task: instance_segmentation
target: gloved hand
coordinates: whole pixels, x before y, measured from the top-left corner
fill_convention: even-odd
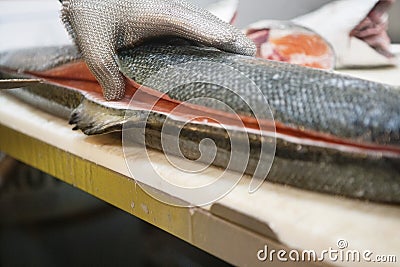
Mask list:
[[[62,0],[62,19],[69,33],[73,38],[89,68],[103,88],[103,93],[106,100],[117,100],[123,98],[125,91],[125,78],[118,68],[116,51],[122,47],[133,46],[147,39],[162,36],[176,36],[185,38],[208,46],[212,46],[222,50],[247,55],[254,55],[256,51],[255,45],[237,29],[214,16],[208,12],[182,0]]]

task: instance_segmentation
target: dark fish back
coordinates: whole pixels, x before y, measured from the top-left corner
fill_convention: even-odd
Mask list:
[[[210,62],[219,63],[233,68],[241,73],[257,85],[268,102],[276,120],[283,123],[302,129],[310,129],[344,138],[348,138],[362,142],[372,142],[382,144],[400,145],[400,92],[399,88],[389,85],[364,80],[340,74],[283,63],[264,60],[221,52],[214,49],[189,46],[147,45],[130,50],[124,50],[119,53],[122,71],[139,83],[145,83],[147,78],[164,68],[180,64],[198,62]],[[232,76],[226,73],[221,77],[217,68],[200,71],[198,64],[192,64],[194,72],[205,72],[215,84],[192,83],[180,87],[182,76],[168,77],[169,86],[173,89],[168,92],[169,97],[182,101],[197,97],[210,97],[223,101],[239,114],[252,115],[251,111],[239,96],[217,85],[223,79],[230,79],[242,86],[239,94],[248,96],[249,107],[255,107],[262,102],[262,95],[250,91],[245,81],[232,72]]]

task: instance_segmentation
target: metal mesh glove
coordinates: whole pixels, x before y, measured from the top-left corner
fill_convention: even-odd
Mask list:
[[[182,0],[62,0],[62,19],[67,30],[74,40],[89,68],[103,88],[103,93],[106,100],[117,100],[123,98],[125,91],[125,78],[119,70],[117,62],[116,51],[120,48],[137,44],[146,39],[163,36],[178,36],[209,46],[215,47],[219,49],[240,54],[254,55],[256,50],[255,45],[237,29],[214,16],[208,12]]]

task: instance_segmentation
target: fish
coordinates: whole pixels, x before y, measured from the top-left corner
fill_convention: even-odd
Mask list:
[[[250,25],[246,31],[246,35],[257,45],[257,57],[272,60],[280,61],[310,67],[329,70],[333,70],[336,65],[336,55],[333,46],[322,36],[309,28],[304,27],[289,21],[265,20]]]
[[[118,102],[108,102],[103,100],[101,88],[89,71],[74,46],[38,48],[0,53],[0,79],[25,78],[40,79],[42,83],[24,88],[9,90],[10,94],[53,114],[68,119],[75,129],[89,135],[103,134],[122,131],[124,127],[133,128],[145,127],[145,144],[150,148],[173,154],[177,153],[162,145],[162,129],[180,129],[179,142],[182,155],[191,160],[197,160],[202,155],[198,148],[203,139],[212,139],[217,149],[211,165],[238,171],[229,162],[233,141],[248,146],[248,163],[245,167],[244,174],[259,175],[258,170],[267,164],[262,156],[262,143],[273,144],[275,148],[271,168],[267,170],[267,181],[320,193],[380,203],[400,204],[400,104],[400,89],[395,86],[360,79],[332,72],[224,52],[211,48],[176,42],[167,43],[163,42],[147,43],[137,47],[124,49],[118,52],[120,69],[130,79],[125,98]],[[166,83],[149,81],[161,71],[184,64],[194,73],[195,82],[185,84],[184,74],[178,71],[167,77]],[[257,110],[267,103],[273,117],[257,117]],[[223,85],[226,80],[237,87],[232,91],[226,89]],[[249,81],[259,89],[261,94],[252,90]],[[215,102],[224,102],[228,107],[221,107]],[[210,98],[217,101],[204,101],[200,98]],[[229,138],[226,128],[234,135]],[[179,106],[183,108],[170,115]],[[240,123],[234,119],[236,114],[240,119]],[[192,99],[201,101],[187,103]],[[238,72],[245,78],[238,78]],[[205,68],[201,62],[208,63]],[[246,98],[245,104],[241,96]],[[139,98],[132,100],[138,94]]]

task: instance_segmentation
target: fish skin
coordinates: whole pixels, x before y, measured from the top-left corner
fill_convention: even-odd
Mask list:
[[[161,69],[170,66],[183,63],[207,61],[224,64],[238,70],[257,85],[268,101],[275,120],[299,128],[311,129],[343,138],[352,139],[361,142],[400,145],[400,93],[400,89],[394,86],[373,82],[331,72],[313,69],[295,65],[230,54],[212,49],[187,46],[148,45],[129,50],[121,51],[119,55],[122,71],[141,85],[150,76],[157,73]],[[167,93],[171,98],[183,101],[196,97],[210,96],[214,97],[222,88],[215,85],[197,92],[195,85],[191,88],[178,88]],[[250,115],[250,111],[242,108],[240,98],[225,91],[223,101],[240,114]],[[206,71],[211,79],[219,82],[218,69]],[[178,75],[169,81],[169,87],[173,88],[181,82]],[[259,95],[249,102],[250,107],[262,102]],[[240,95],[249,94],[244,87]],[[235,79],[235,77],[224,77],[224,79]]]
[[[322,71],[219,52],[214,49],[185,46],[149,45],[119,52],[120,62],[123,72],[140,83],[163,67],[178,63],[191,62],[205,59],[233,66],[252,79],[268,97],[270,105],[276,120],[303,129],[313,129],[323,133],[330,133],[338,137],[351,139],[361,143],[389,144],[395,146],[400,144],[398,135],[399,109],[394,105],[399,98],[398,88]],[[343,151],[334,147],[323,147],[310,144],[298,144],[277,137],[275,160],[268,176],[269,181],[318,192],[377,202],[400,204],[400,155],[390,156],[378,153],[369,154],[362,151]],[[93,100],[83,93],[66,88],[44,84],[14,92],[17,96],[54,114],[55,106],[42,104],[46,101],[66,107],[63,117],[67,117],[70,111],[70,122],[87,134],[101,134],[120,130],[126,121],[124,109],[109,108],[110,103]],[[229,144],[224,131],[209,125],[187,124],[172,120],[170,127],[182,127],[183,134],[180,140],[182,152],[188,159],[197,159],[197,147],[199,139],[210,138],[216,141],[218,152],[213,165],[226,167],[229,151]],[[43,55],[41,60],[35,62],[31,60],[32,51],[19,52],[0,55],[0,66],[21,70],[19,74],[2,73],[3,78],[21,77],[24,71],[49,69],[79,58],[71,49],[46,48],[40,51]],[[377,125],[365,123],[361,131],[358,124],[350,120],[342,124],[340,117],[346,115],[341,110],[318,112],[322,107],[315,107],[315,97],[304,98],[307,93],[311,95],[316,94],[325,94],[324,100],[336,107],[347,104],[349,109],[362,109],[364,118],[373,117],[370,113],[370,106],[384,109],[377,114],[379,120]],[[161,150],[160,133],[166,118],[163,114],[152,113],[149,119],[149,127],[146,133],[146,143],[149,147]],[[256,134],[239,135],[235,138],[249,138],[251,151],[249,164],[246,173],[252,175],[259,161],[259,152],[260,136]],[[180,88],[169,93],[170,97],[183,100],[196,95],[192,93],[215,95],[214,86],[207,91],[195,91],[197,84],[191,84],[192,88]],[[302,117],[311,114],[306,112],[295,114],[287,111],[292,105],[282,105],[275,100],[280,98],[286,103],[297,100],[311,106],[307,111],[318,113],[310,120]],[[226,100],[241,114],[252,115],[234,96],[226,95]],[[133,124],[143,124],[143,113],[133,113]],[[278,72],[288,83],[273,78]],[[341,97],[346,90],[345,84],[351,94],[349,98]],[[329,125],[330,120],[337,121],[338,129]],[[215,74],[215,70],[209,70],[211,78]],[[321,88],[316,82],[329,86]],[[32,64],[24,65],[27,58]],[[390,116],[394,116],[394,123],[389,120]],[[363,134],[363,130],[368,131],[368,135]],[[317,125],[323,122],[328,125]],[[304,81],[305,77],[312,81]],[[362,97],[367,93],[367,99]],[[271,81],[277,85],[271,85]]]

